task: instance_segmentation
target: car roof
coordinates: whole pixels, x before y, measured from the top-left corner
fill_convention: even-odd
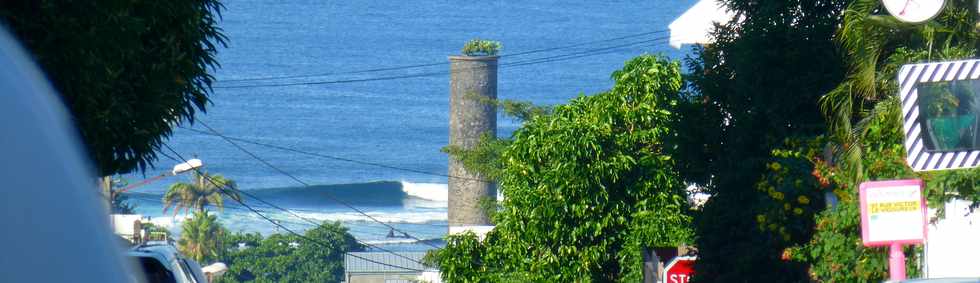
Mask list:
[[[127,251],[127,255],[141,257],[153,257],[167,263],[174,262],[177,257],[177,252],[176,248],[168,243],[162,242],[149,242],[147,243],[136,246]]]

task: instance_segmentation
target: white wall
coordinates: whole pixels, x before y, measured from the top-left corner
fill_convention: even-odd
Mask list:
[[[960,277],[980,277],[980,208],[977,212],[968,215],[970,202],[966,201],[951,201],[946,204],[946,217],[935,224],[930,224],[928,229],[924,272],[927,278]]]

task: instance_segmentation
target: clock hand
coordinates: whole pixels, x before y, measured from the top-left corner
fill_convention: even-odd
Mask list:
[[[905,4],[899,14],[904,16],[907,8],[912,1],[913,0],[907,0]]]

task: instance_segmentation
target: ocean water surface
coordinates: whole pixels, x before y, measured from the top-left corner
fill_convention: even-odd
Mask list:
[[[694,4],[695,0],[669,1],[310,1],[225,0],[222,26],[230,44],[218,52],[221,68],[214,73],[217,79],[211,105],[199,119],[226,136],[320,154],[313,156],[245,143],[239,145],[312,187],[308,187],[261,163],[220,138],[180,128],[168,142],[185,158],[198,157],[206,164],[204,170],[235,180],[240,188],[313,221],[342,221],[358,239],[370,243],[406,243],[412,240],[387,237],[390,229],[332,200],[339,199],[354,206],[376,219],[423,239],[437,239],[446,235],[446,186],[447,156],[439,150],[448,143],[448,74],[447,56],[458,54],[464,42],[475,37],[502,41],[498,88],[498,97],[551,105],[563,103],[576,96],[596,93],[611,88],[610,74],[630,58],[646,53],[659,53],[682,60],[686,53],[667,46],[667,24]],[[172,176],[137,189],[130,196],[140,212],[163,226],[178,227],[181,217],[163,213],[160,201],[163,190],[176,181],[189,181],[187,176]],[[230,201],[219,217],[231,231],[270,233],[285,232]],[[245,201],[291,228],[301,231],[310,227],[302,220],[247,197]],[[161,156],[153,171],[124,176],[132,182],[169,170],[176,161]],[[499,136],[509,136],[519,124],[502,116],[498,121]],[[391,69],[382,71],[351,73],[360,70]],[[412,65],[431,65],[417,68],[397,68]],[[200,124],[186,126],[206,131]],[[414,249],[409,243],[398,248]],[[359,161],[349,162],[323,156]]]

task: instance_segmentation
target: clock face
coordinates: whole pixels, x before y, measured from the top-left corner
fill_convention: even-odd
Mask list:
[[[903,22],[916,23],[924,22],[930,19],[939,13],[942,9],[944,5],[944,0],[882,0],[882,2],[888,12],[895,17]]]

